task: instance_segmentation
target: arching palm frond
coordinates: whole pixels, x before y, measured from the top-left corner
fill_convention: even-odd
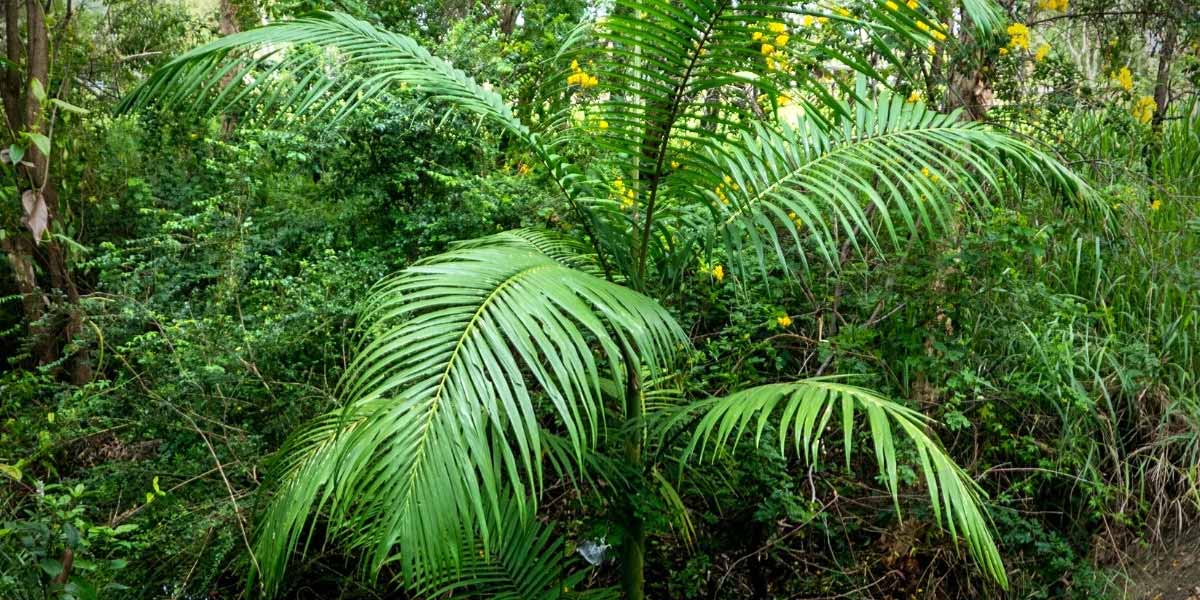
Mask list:
[[[808,241],[830,268],[838,268],[838,244],[848,242],[861,254],[868,245],[886,256],[878,238],[882,237],[897,249],[903,239],[921,233],[934,238],[951,219],[951,213],[962,206],[983,206],[996,193],[1017,183],[1033,182],[1060,190],[1065,197],[1091,211],[1099,206],[1087,185],[1051,155],[1011,135],[977,123],[960,120],[957,114],[939,114],[920,103],[909,103],[896,96],[884,95],[871,104],[860,104],[851,111],[852,116],[828,126],[817,120],[802,117],[793,125],[781,125],[777,130],[762,124],[738,146],[712,156],[721,167],[708,175],[710,187],[722,186],[722,196],[708,194],[706,210],[690,215],[687,229],[714,236],[705,243],[723,243],[736,263],[741,256],[754,256],[765,271],[767,254],[787,269],[786,238],[795,240],[799,259],[808,267],[802,244]]]
[[[578,126],[557,138],[558,145],[582,138],[621,157],[624,179],[611,190],[617,199],[603,219],[624,223],[619,229],[632,228],[637,234],[627,259],[615,252],[626,271],[639,281],[645,274],[647,258],[661,238],[655,227],[658,213],[675,205],[694,201],[713,188],[705,177],[719,168],[712,155],[730,144],[746,153],[742,135],[774,113],[778,104],[796,101],[816,120],[847,110],[834,93],[841,84],[838,78],[822,78],[833,68],[847,68],[884,85],[890,85],[871,59],[850,44],[828,44],[830,32],[852,36],[863,33],[875,41],[871,49],[898,70],[906,68],[896,52],[901,44],[925,46],[943,26],[929,26],[930,15],[907,8],[882,14],[873,9],[851,18],[828,8],[734,2],[730,0],[700,0],[680,4],[662,0],[620,0],[595,29],[599,41],[573,54],[573,62],[563,78],[580,109],[570,114]]]
[[[366,553],[365,567],[374,574],[386,562],[398,562],[407,579],[462,564],[462,557],[443,540],[478,530],[484,543],[493,537],[489,523],[500,523],[500,501],[511,489],[516,498],[538,495],[542,470],[541,421],[551,420],[564,431],[578,464],[603,421],[601,379],[624,380],[623,355],[653,370],[661,369],[687,340],[669,314],[655,302],[633,291],[568,267],[537,251],[503,245],[460,248],[410,267],[373,290],[363,312],[364,343],[340,384],[345,406],[296,436],[284,450],[283,480],[261,526],[255,554],[264,569],[266,589],[275,589],[293,550],[300,546],[313,519],[323,514],[326,537]]]
[[[452,248],[459,249],[490,247],[507,247],[536,251],[568,267],[594,275],[602,275],[602,268],[595,253],[589,248],[575,239],[554,231],[532,228],[519,228],[479,238],[455,242]]]
[[[574,201],[581,176],[576,167],[557,153],[513,113],[503,98],[449,63],[431,54],[411,37],[380,29],[344,13],[317,12],[295,19],[281,21],[227,36],[188,51],[164,65],[123,100],[118,110],[125,113],[157,102],[162,108],[191,110],[212,115],[236,105],[255,105],[264,111],[324,119],[331,124],[339,121],[365,102],[406,90],[482,116],[517,137],[537,156],[569,199]]]
[[[764,385],[680,407],[664,409],[651,417],[659,420],[664,434],[673,428],[699,418],[683,451],[683,460],[721,452],[729,441],[734,442],[751,432],[756,446],[769,423],[777,429],[781,452],[785,452],[790,439],[796,452],[811,463],[817,460],[822,436],[836,414],[840,413],[844,451],[848,468],[853,449],[854,423],[856,412],[865,415],[880,473],[899,510],[899,483],[896,433],[902,434],[913,447],[929,494],[936,520],[948,529],[954,539],[965,538],[970,553],[985,572],[1003,587],[1007,587],[1006,573],[990,531],[991,524],[982,506],[984,492],[945,452],[937,441],[926,432],[930,422],[924,415],[866,389],[839,382],[836,378],[822,377],[787,383]]]

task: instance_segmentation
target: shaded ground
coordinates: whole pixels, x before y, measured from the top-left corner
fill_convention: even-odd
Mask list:
[[[1126,591],[1126,597],[1130,600],[1200,600],[1200,530],[1194,530],[1188,535],[1183,536],[1174,543],[1129,566],[1128,574],[1130,581]]]

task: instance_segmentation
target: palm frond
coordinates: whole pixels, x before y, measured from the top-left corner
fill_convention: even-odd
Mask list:
[[[924,415],[866,389],[842,383],[837,378],[825,377],[756,387],[684,406],[661,411],[654,417],[660,422],[663,435],[674,428],[699,418],[682,453],[682,460],[720,453],[730,441],[734,442],[751,432],[756,446],[769,423],[777,429],[781,453],[792,440],[795,451],[811,463],[818,459],[822,436],[836,414],[840,413],[844,452],[848,469],[853,450],[854,422],[857,412],[865,415],[880,473],[899,510],[899,485],[897,433],[902,434],[914,449],[929,495],[936,521],[949,530],[953,539],[964,538],[971,554],[985,572],[1003,587],[1008,587],[1005,570],[990,531],[991,525],[983,507],[984,492],[945,452],[937,441],[926,432],[930,422]]]
[[[794,125],[783,124],[777,129],[762,124],[743,136],[742,143],[711,156],[719,168],[708,175],[709,192],[702,212],[683,216],[678,227],[715,236],[705,241],[697,235],[695,244],[723,244],[734,258],[752,255],[765,272],[767,254],[788,269],[787,238],[794,240],[803,269],[808,267],[804,244],[808,243],[829,268],[838,268],[839,245],[848,243],[861,255],[867,246],[886,256],[880,237],[895,248],[915,234],[935,238],[962,207],[982,207],[1003,189],[1028,182],[1059,190],[1064,197],[1088,210],[1100,211],[1100,205],[1085,182],[1049,154],[1013,136],[978,123],[960,120],[957,114],[938,114],[921,103],[910,103],[895,95],[883,95],[870,104],[859,104],[849,111],[851,116],[828,126],[819,120],[801,116]]]
[[[481,116],[515,136],[535,154],[570,201],[579,196],[581,172],[514,114],[503,98],[446,61],[434,56],[411,37],[383,30],[351,16],[335,12],[318,12],[230,35],[188,51],[164,65],[123,100],[117,111],[127,112],[155,104],[163,108],[217,114],[234,106],[257,106],[262,112],[323,119],[334,125],[364,103],[409,91]]]
[[[323,514],[326,537],[366,553],[365,568],[373,574],[385,563],[397,562],[409,581],[431,568],[455,568],[463,559],[442,540],[477,529],[485,543],[492,537],[489,523],[500,522],[502,488],[521,498],[538,495],[542,471],[541,420],[550,419],[564,430],[578,464],[603,422],[601,378],[623,381],[623,353],[652,370],[660,370],[687,340],[669,314],[654,301],[620,286],[566,266],[538,251],[506,244],[460,248],[415,265],[379,285],[366,301],[364,344],[339,385],[345,405],[297,435],[284,449],[283,482],[265,517],[256,549],[268,591],[276,588],[292,551],[304,544],[313,519]]]

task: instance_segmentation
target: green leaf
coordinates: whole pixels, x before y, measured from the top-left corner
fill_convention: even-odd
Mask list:
[[[25,148],[14,144],[9,146],[9,159],[12,165],[16,165],[20,163],[25,154]]]
[[[23,475],[22,471],[18,466],[2,463],[0,463],[0,473],[16,481],[20,481]]]
[[[85,115],[90,114],[88,110],[56,98],[50,100],[50,102],[67,112],[80,115]]]
[[[50,138],[42,134],[33,132],[22,132],[22,136],[31,141],[45,157],[50,155],[51,143]]]
[[[38,563],[40,567],[45,573],[51,577],[58,577],[63,571],[63,565],[58,560],[46,558],[40,560]]]
[[[965,538],[971,555],[985,572],[1004,588],[1008,585],[1007,575],[991,532],[991,523],[984,509],[985,493],[949,456],[928,432],[930,420],[920,413],[866,389],[842,383],[836,377],[820,377],[785,383],[764,385],[680,407],[666,408],[656,415],[663,438],[674,427],[699,419],[683,452],[681,460],[722,452],[726,445],[751,434],[757,447],[767,423],[773,424],[778,432],[780,451],[785,453],[789,438],[793,442],[795,452],[810,462],[818,460],[821,438],[836,412],[841,412],[843,439],[847,462],[853,449],[853,417],[856,412],[866,419],[881,477],[899,511],[898,449],[895,436],[897,430],[912,444],[920,470],[924,477],[935,520],[948,529],[953,539]]]
[[[661,371],[688,340],[667,311],[645,296],[566,265],[578,261],[539,252],[538,241],[502,235],[491,244],[469,244],[417,264],[375,287],[363,308],[363,344],[339,385],[345,407],[322,418],[292,438],[284,449],[285,478],[265,517],[255,549],[269,591],[277,588],[289,558],[303,541],[311,519],[322,513],[327,536],[365,554],[370,571],[394,561],[411,585],[420,573],[456,567],[462,560],[443,540],[477,534],[489,549],[499,533],[505,498],[516,495],[519,506],[540,493],[542,469],[542,417],[562,426],[577,464],[596,438],[604,415],[602,378],[624,383],[626,355],[653,372]]]
[[[40,102],[45,102],[47,98],[47,95],[44,87],[39,79],[33,78],[30,81],[30,93]]]

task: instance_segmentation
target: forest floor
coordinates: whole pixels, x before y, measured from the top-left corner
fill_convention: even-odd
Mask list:
[[[1126,597],[1130,600],[1200,600],[1200,529],[1194,529],[1186,535],[1182,535],[1175,541],[1151,553],[1130,565],[1128,569],[1129,582],[1126,588]]]

